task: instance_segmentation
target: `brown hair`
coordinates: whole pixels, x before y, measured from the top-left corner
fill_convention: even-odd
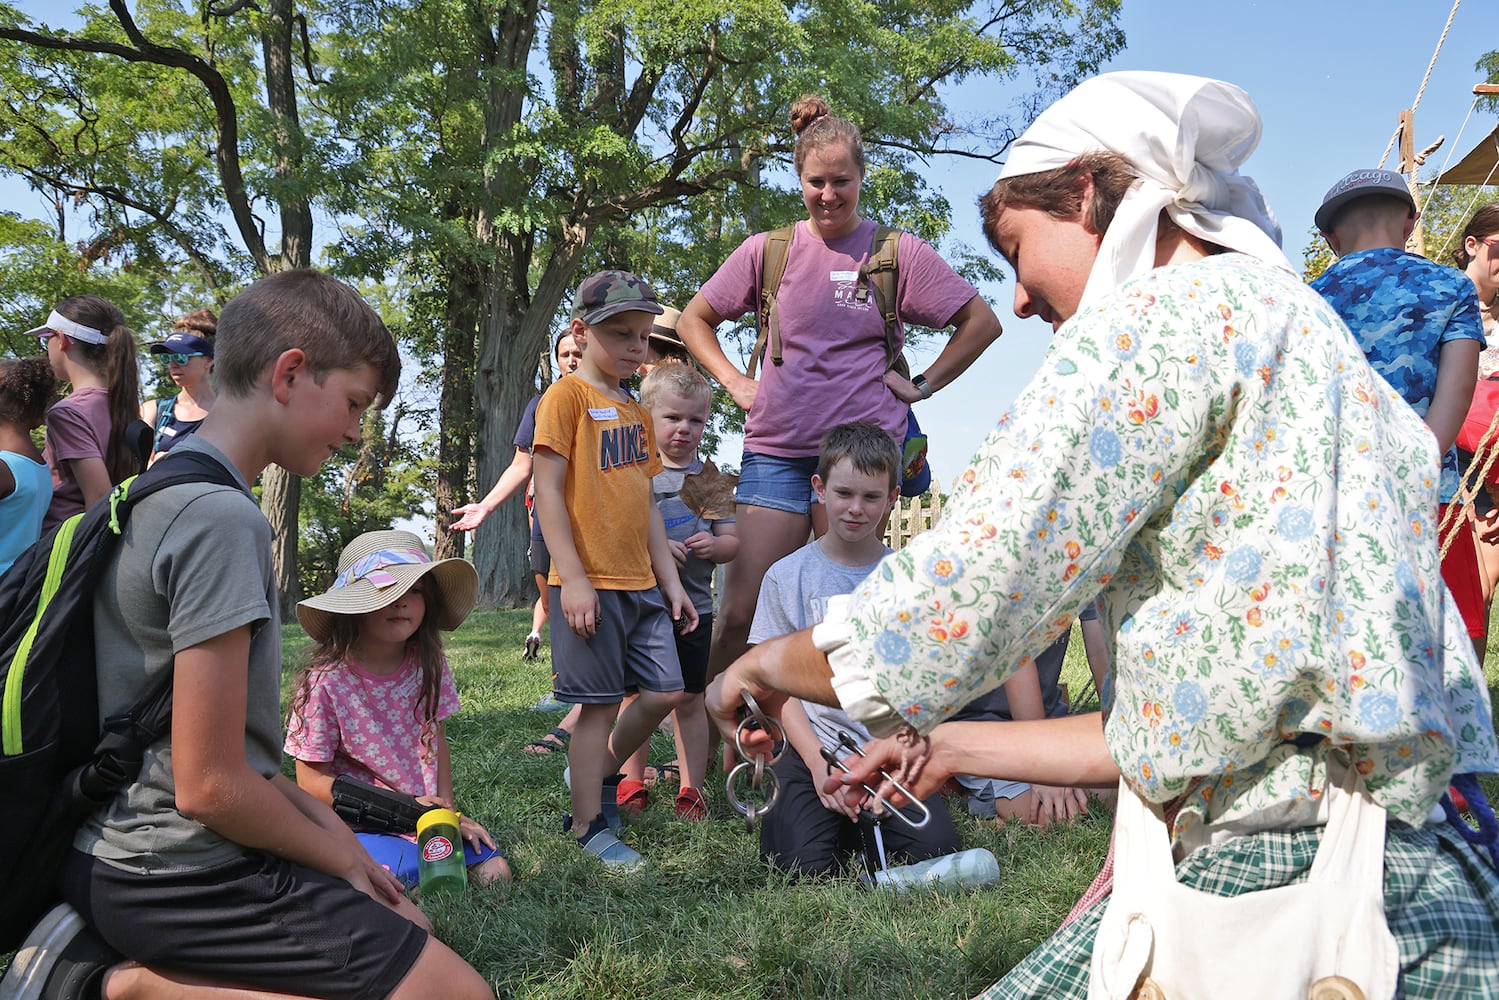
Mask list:
[[[211,309],[202,308],[181,317],[174,322],[172,329],[176,331],[184,332],[198,336],[210,341],[215,339],[217,327],[217,316]]]
[[[983,230],[991,246],[1000,253],[995,229],[1005,207],[1012,205],[1035,208],[1061,219],[1079,218],[1083,208],[1082,182],[1085,177],[1091,177],[1094,192],[1084,224],[1095,234],[1102,235],[1108,228],[1125,194],[1138,178],[1138,171],[1127,158],[1113,151],[1101,150],[1082,154],[1063,167],[997,180],[991,190],[979,199]]]
[[[703,376],[687,361],[672,359],[659,364],[640,382],[640,402],[648,409],[652,409],[656,399],[663,391],[691,399],[711,399],[713,389]]]
[[[110,301],[94,295],[82,295],[63,300],[54,310],[66,318],[105,334],[109,338],[105,344],[96,344],[68,338],[78,362],[103,379],[106,384],[110,424],[103,457],[110,480],[116,484],[141,471],[140,458],[125,440],[125,429],[139,418],[140,392],[137,364],[137,344],[126,326],[124,312]]]
[[[251,394],[269,366],[286,350],[301,349],[306,355],[309,368],[317,381],[333,370],[351,370],[367,363],[379,376],[379,396],[375,408],[383,408],[395,393],[401,367],[395,340],[377,314],[353,288],[324,273],[309,269],[283,271],[259,279],[231,300],[220,317],[215,346],[216,370],[220,391],[240,398]]]
[[[838,462],[847,459],[857,471],[869,475],[887,475],[891,489],[898,485],[902,466],[902,455],[891,436],[878,426],[868,421],[857,421],[836,425],[824,434],[819,445],[817,474],[825,482]]]
[[[793,153],[793,161],[796,172],[800,176],[806,156],[811,150],[845,145],[861,173],[865,172],[865,161],[860,130],[853,124],[832,114],[829,104],[821,97],[814,95],[803,95],[790,108],[790,122],[796,138]]]
[[[1464,229],[1452,253],[1453,262],[1461,269],[1465,269],[1473,258],[1467,252],[1465,246],[1467,238],[1482,239],[1499,233],[1499,199],[1485,205],[1475,212]]]
[[[47,357],[19,359],[0,359],[0,422],[16,425],[28,431],[42,424],[47,409],[56,399],[58,381]]]
[[[428,587],[423,590],[426,607],[421,624],[407,642],[407,654],[415,656],[421,671],[420,691],[412,706],[413,717],[420,727],[421,754],[426,760],[437,733],[443,654],[438,622],[441,615],[441,598],[435,595],[436,587]],[[332,614],[328,637],[316,645],[297,674],[286,718],[287,733],[292,736],[305,728],[305,712],[314,682],[319,675],[338,669],[349,662],[351,650],[358,639],[362,615]],[[406,792],[419,794],[421,790],[399,789]]]

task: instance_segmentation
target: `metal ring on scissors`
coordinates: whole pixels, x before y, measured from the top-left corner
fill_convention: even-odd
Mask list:
[[[746,750],[743,741],[744,732],[750,728],[757,728],[771,738],[772,750],[767,762],[774,764],[783,758],[788,743],[783,726],[777,720],[764,714],[751,694],[746,690],[742,695],[749,714],[740,721],[735,733],[736,750],[741,760],[748,760],[760,755],[753,755]]]
[[[779,779],[773,770],[763,770],[762,777],[763,800],[757,804],[742,799],[735,788],[736,782],[742,774],[746,774],[754,766],[750,761],[746,760],[736,765],[730,772],[725,783],[726,796],[734,809],[745,816],[752,825],[758,817],[772,809],[778,800],[780,792]]]

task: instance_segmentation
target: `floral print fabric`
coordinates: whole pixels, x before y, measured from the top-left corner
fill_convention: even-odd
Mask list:
[[[832,654],[835,675],[864,675],[897,714],[927,732],[965,703],[1005,681],[1022,661],[1059,637],[1096,593],[1114,646],[1115,695],[1104,725],[1108,747],[1129,783],[1154,802],[1180,797],[1200,777],[1178,824],[1178,836],[1196,820],[1229,821],[1319,794],[1329,747],[1346,747],[1377,800],[1405,823],[1422,824],[1454,771],[1494,771],[1499,762],[1483,674],[1438,575],[1436,448],[1418,416],[1368,366],[1359,347],[1328,304],[1292,276],[1236,253],[1160,269],[1129,282],[1061,327],[1037,376],[1000,420],[958,482],[940,524],[882,563],[849,602],[848,643]]]

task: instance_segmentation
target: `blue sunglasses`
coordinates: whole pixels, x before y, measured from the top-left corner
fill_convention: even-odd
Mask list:
[[[190,353],[165,353],[163,356],[169,364],[175,364],[181,366],[188,364],[192,358],[205,356],[202,352]]]

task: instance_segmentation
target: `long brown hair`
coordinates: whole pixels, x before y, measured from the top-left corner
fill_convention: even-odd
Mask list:
[[[426,608],[420,626],[407,642],[407,654],[414,652],[422,674],[420,693],[412,707],[413,717],[421,728],[421,757],[428,759],[437,732],[443,658],[443,649],[438,624],[440,613],[439,599],[434,599],[434,587],[425,590]],[[322,674],[339,668],[349,661],[351,649],[358,640],[361,615],[334,614],[327,639],[317,644],[299,671],[295,681],[295,688],[287,711],[286,724],[289,734],[299,733],[304,726],[306,705],[315,679]]]
[[[107,389],[109,429],[103,458],[111,481],[116,484],[141,471],[140,458],[125,440],[125,429],[139,417],[140,390],[137,366],[137,346],[127,326],[123,312],[110,301],[94,295],[82,295],[63,300],[54,310],[68,319],[106,334],[109,339],[103,345],[68,338],[82,364],[105,381]]]

